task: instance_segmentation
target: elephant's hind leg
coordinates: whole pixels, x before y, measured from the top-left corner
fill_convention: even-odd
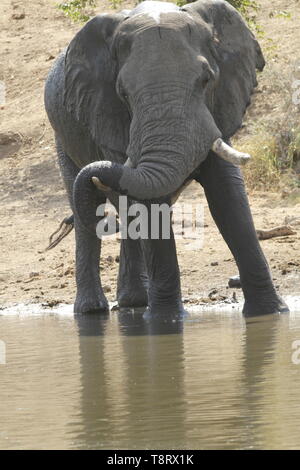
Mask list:
[[[70,205],[74,214],[74,221],[76,244],[76,274],[77,294],[74,309],[74,313],[83,313],[108,310],[108,303],[103,291],[100,278],[100,268],[99,266],[100,260],[101,240],[97,238],[96,231],[91,231],[84,227],[76,215],[73,202],[73,185],[79,170],[62,148],[58,141],[57,144],[57,150],[60,168],[68,194]],[[95,197],[91,203],[90,207],[91,213],[95,219],[96,226],[96,209],[101,203],[105,203],[106,197],[103,193],[95,191]]]
[[[120,258],[117,292],[117,299],[120,307],[143,307],[148,305],[148,296],[147,292],[148,288],[148,277],[146,271],[142,249],[140,240],[122,239],[121,241]]]
[[[117,288],[117,298],[119,307],[143,307],[148,305],[148,277],[140,239],[134,239],[122,236],[121,239],[120,258]],[[128,217],[128,208],[133,202],[124,196],[122,196],[123,200],[126,198],[126,210],[120,206],[120,197],[115,193],[110,193],[109,196],[110,201],[113,205],[119,214],[121,222],[121,235],[124,222],[126,222],[127,228],[132,221],[132,217]]]
[[[146,312],[146,316],[180,318],[185,314],[181,298],[180,274],[177,257],[175,241],[171,223],[171,218],[163,210],[152,217],[152,205],[151,201],[145,201],[148,217],[148,237],[141,240],[143,252],[147,268],[149,278],[148,301],[148,308]],[[165,207],[170,215],[170,200],[155,200],[154,205],[159,204],[161,208]]]

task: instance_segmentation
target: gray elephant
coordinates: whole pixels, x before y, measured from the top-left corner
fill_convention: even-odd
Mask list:
[[[77,292],[74,311],[78,313],[107,310],[108,306],[99,277],[100,239],[96,237],[95,227],[99,219],[96,215],[97,206],[109,199],[118,207],[118,195],[127,195],[129,201],[141,200],[149,209],[154,200],[172,205],[172,199],[190,179],[195,180],[203,186],[213,218],[234,256],[238,266],[245,300],[244,315],[274,314],[289,310],[277,294],[272,281],[268,265],[258,242],[240,170],[235,164],[244,162],[248,157],[229,147],[229,140],[240,126],[256,82],[256,69],[263,70],[264,61],[259,45],[238,12],[224,0],[200,0],[180,8],[172,3],[149,1],[139,4],[135,9],[117,14],[103,14],[92,19],[76,34],[66,51],[58,58],[47,79],[45,91],[45,104],[49,119],[54,130],[60,167],[74,216],[76,243],[76,270]],[[173,232],[170,237],[144,240],[122,239],[117,294],[119,306],[147,306],[151,314],[183,313],[180,278]]]

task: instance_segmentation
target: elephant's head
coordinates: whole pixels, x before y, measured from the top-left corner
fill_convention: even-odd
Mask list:
[[[91,136],[110,160],[111,151],[127,154],[129,164],[125,166],[108,162],[94,162],[81,170],[75,185],[79,192],[87,190],[93,181],[102,189],[110,188],[136,199],[151,199],[174,193],[207,156],[211,148],[222,157],[234,161],[243,160],[243,156],[230,150],[220,139],[229,139],[240,126],[253,89],[257,85],[255,68],[263,69],[264,61],[259,45],[239,13],[229,4],[222,0],[200,0],[180,8],[173,4],[161,2],[144,2],[130,12],[97,16],[86,24],[73,39],[67,51],[65,67],[65,103],[69,111],[88,127]]]

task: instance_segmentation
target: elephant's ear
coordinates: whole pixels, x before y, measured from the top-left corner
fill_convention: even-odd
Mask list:
[[[215,59],[219,68],[220,74],[214,97],[213,112],[214,118],[225,139],[229,138],[240,128],[246,108],[250,103],[250,96],[257,85],[256,74],[256,69],[263,70],[265,63],[259,44],[238,11],[227,2],[222,0],[201,0],[184,6],[183,10],[199,15],[207,23],[211,26],[215,37]]]
[[[64,103],[68,111],[81,123],[87,127],[93,139],[97,145],[121,152],[125,151],[128,144],[129,125],[130,125],[128,111],[116,93],[115,85],[116,65],[111,56],[111,45],[116,28],[125,17],[119,14],[97,16],[89,21],[75,36],[68,47],[65,60],[65,82]]]

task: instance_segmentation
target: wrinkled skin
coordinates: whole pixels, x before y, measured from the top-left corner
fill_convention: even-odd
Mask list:
[[[82,28],[56,63],[48,77],[45,93],[46,110],[55,132],[60,165],[75,218],[77,295],[74,310],[79,313],[108,309],[99,278],[99,256],[101,241],[95,236],[96,207],[108,197],[117,207],[119,194],[126,194],[132,200],[143,200],[148,207],[155,201],[170,203],[172,197],[189,178],[198,181],[204,188],[212,214],[238,265],[245,299],[244,315],[257,315],[277,313],[288,310],[274,289],[268,266],[257,239],[241,174],[237,167],[222,160],[210,150],[214,141],[221,136],[227,142],[240,126],[252,92],[257,83],[255,69],[263,69],[264,61],[259,45],[236,10],[223,0],[200,0],[181,9],[171,3],[143,2],[135,10],[109,15],[101,15],[93,19]],[[182,313],[179,270],[173,233],[169,240],[122,240],[117,296],[120,306],[148,306],[149,314]],[[95,176],[113,192],[99,191],[91,181]],[[129,156],[132,166],[123,166]]]

